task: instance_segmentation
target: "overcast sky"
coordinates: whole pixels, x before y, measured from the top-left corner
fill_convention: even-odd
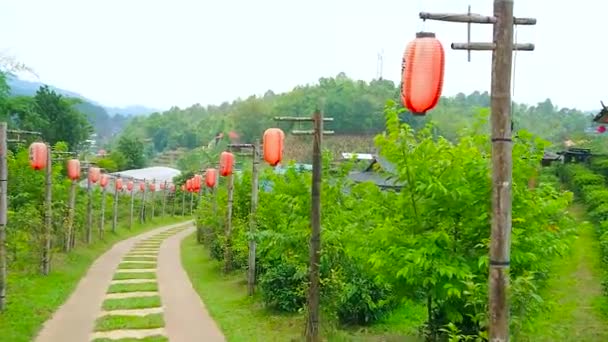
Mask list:
[[[470,3],[474,13],[492,14],[492,0],[313,0],[301,1],[277,0],[0,0],[0,46],[37,71],[42,82],[76,92],[106,105],[141,104],[163,109],[175,105],[183,107],[196,103],[215,104],[252,94],[262,94],[269,89],[279,92],[287,91],[297,85],[316,82],[319,77],[333,76],[343,71],[350,77],[369,81],[376,77],[377,53],[384,51],[383,78],[399,81],[403,49],[420,29],[436,32],[447,52],[444,95],[489,89],[491,52],[474,52],[469,64],[465,52],[449,50],[450,42],[466,42],[466,24],[434,22],[418,20],[418,12],[465,12]],[[608,43],[607,3],[599,0],[558,1],[554,0],[515,0],[515,16],[538,18],[538,25],[518,27],[517,42],[536,44],[535,52],[519,52],[516,56],[515,101],[535,103],[550,97],[558,106],[597,110],[601,99],[608,103]],[[491,25],[473,25],[473,41],[491,41]]]

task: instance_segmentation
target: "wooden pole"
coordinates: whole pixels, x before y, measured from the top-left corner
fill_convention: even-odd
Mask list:
[[[44,240],[42,264],[42,273],[47,276],[50,272],[51,237],[52,233],[52,151],[51,147],[47,144],[47,165],[45,169],[45,213],[44,217],[45,221]]]
[[[226,224],[225,228],[226,244],[224,250],[224,271],[229,273],[232,269],[232,251],[231,244],[232,222],[233,196],[234,190],[234,174],[230,174],[228,182],[228,188],[227,211]]]
[[[322,160],[321,149],[323,130],[323,115],[321,107],[315,111],[313,116],[314,124],[313,159],[312,184],[311,197],[312,195],[311,216],[310,260],[309,269],[310,282],[308,296],[308,314],[306,330],[306,338],[307,342],[320,342],[320,331],[319,327],[320,317],[320,263],[321,241],[321,192],[322,170]]]
[[[116,233],[117,226],[118,220],[118,207],[119,195],[118,197],[119,190],[116,186],[116,177],[114,180],[114,192],[113,209],[112,233]]]
[[[167,181],[165,181],[164,184],[163,193],[162,206],[162,210],[161,217],[164,217],[165,215],[166,206],[167,188]]]
[[[496,46],[492,56],[491,107],[492,159],[492,215],[490,249],[489,282],[489,340],[495,342],[509,341],[509,306],[507,298],[508,284],[508,269],[509,265],[512,206],[512,148],[511,125],[511,86],[513,31],[513,0],[494,0],[494,16],[496,20],[494,26],[493,35]]]
[[[99,238],[103,240],[104,235],[105,217],[106,197],[106,187],[102,187],[101,198],[101,215],[99,229]]]
[[[254,236],[257,228],[256,215],[258,203],[258,194],[259,188],[258,183],[258,169],[260,157],[260,145],[259,141],[256,141],[253,150],[252,183],[251,200],[251,209],[249,227],[250,232],[248,262],[248,295],[253,296],[255,291],[256,269],[256,242]]]
[[[134,201],[135,187],[134,185],[132,190],[131,188],[130,201],[130,214],[129,225],[129,229],[132,229],[134,218]]]
[[[190,192],[190,214],[192,217],[193,213],[193,192]]]
[[[6,237],[7,213],[8,208],[7,191],[8,182],[7,157],[7,123],[3,122],[0,125],[0,312],[4,311],[6,307],[7,268]]]
[[[142,201],[140,213],[140,223],[142,223],[142,225],[145,221],[145,209],[146,191],[147,187],[145,179],[143,180],[144,188],[142,191]]]
[[[151,219],[152,221],[155,217],[156,198],[156,181],[154,178],[152,182],[154,188],[153,192],[151,189],[152,195],[151,193],[152,199],[151,197],[152,202]]]
[[[92,187],[92,183],[90,179],[87,174],[87,194],[88,198],[87,207],[87,217],[86,238],[87,244],[93,243],[92,242],[92,237],[93,215],[93,200]]]
[[[76,188],[78,184],[78,180],[72,180],[70,187],[68,203],[68,220],[66,237],[65,250],[66,253],[70,251],[71,247],[73,246],[74,233],[74,224],[75,206]]]
[[[185,216],[185,203],[186,191],[182,191],[182,216]]]
[[[171,192],[171,196],[172,206],[172,216],[175,216],[176,208],[176,193],[177,189],[175,187],[175,190]]]

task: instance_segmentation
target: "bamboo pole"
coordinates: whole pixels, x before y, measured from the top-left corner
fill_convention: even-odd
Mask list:
[[[146,193],[147,187],[145,179],[143,181],[144,186],[142,191],[142,201],[140,213],[140,223],[142,223],[142,225],[145,221],[145,207]]]
[[[118,197],[119,190],[116,185],[116,178],[115,177],[114,182],[114,192],[113,211],[112,232],[116,233],[117,226],[118,220],[118,207],[119,195]]]
[[[186,191],[182,191],[182,216],[185,216],[185,203]]]
[[[78,184],[78,180],[72,180],[70,186],[68,204],[68,217],[65,248],[65,252],[68,253],[73,245],[74,233],[74,224],[75,206],[76,188]]]
[[[163,193],[162,206],[162,210],[161,217],[164,217],[165,215],[166,206],[167,190],[167,181],[164,182]]]
[[[131,188],[130,201],[130,214],[129,225],[129,229],[132,229],[134,218],[134,201],[135,187],[135,183],[132,190]]]
[[[170,198],[171,196],[172,206],[172,216],[175,216],[176,208],[176,199],[177,195],[176,193],[177,189],[176,186],[174,191],[171,191]]]
[[[507,295],[508,287],[508,269],[509,265],[512,205],[512,167],[511,104],[511,86],[513,31],[513,0],[494,0],[494,15],[496,19],[493,36],[496,47],[492,55],[491,108],[492,156],[492,216],[490,250],[489,281],[489,340],[495,342],[509,341],[509,307]]]
[[[44,233],[44,241],[42,263],[42,273],[47,276],[50,272],[51,243],[52,227],[52,148],[47,144],[47,165],[45,169],[45,207],[44,224],[45,228]]]
[[[192,217],[193,213],[193,198],[194,196],[192,190],[190,193],[190,214]]]
[[[230,272],[232,269],[232,249],[231,245],[232,223],[233,195],[234,191],[234,174],[230,174],[228,182],[228,188],[227,211],[226,224],[225,228],[226,244],[224,250],[224,262],[225,260],[224,269],[225,272]]]
[[[249,234],[248,273],[248,295],[252,297],[255,291],[256,271],[256,248],[255,233],[257,228],[256,215],[258,203],[258,194],[259,188],[258,183],[258,169],[260,157],[260,144],[258,140],[253,148],[252,182],[251,203],[251,207],[249,227]]]
[[[153,178],[152,182],[154,189],[155,190],[151,190],[152,194],[151,193],[152,199],[151,197],[152,202],[151,219],[152,221],[155,217],[156,199],[156,180],[154,179]]]
[[[105,217],[106,197],[106,187],[102,187],[101,198],[101,215],[99,229],[99,239],[103,239],[104,235],[105,223]]]
[[[316,342],[320,341],[320,331],[319,327],[320,317],[320,263],[321,241],[321,192],[322,170],[322,160],[321,149],[323,130],[323,119],[322,106],[313,114],[314,125],[313,148],[313,156],[312,187],[311,194],[312,198],[311,211],[311,227],[309,272],[310,282],[307,303],[308,309],[308,313],[306,329],[306,340],[310,342]]]
[[[92,183],[89,176],[87,174],[87,194],[88,198],[87,207],[87,217],[86,238],[87,244],[91,244],[92,243],[93,209],[93,200],[92,187]]]
[[[3,122],[0,125],[0,312],[4,311],[6,307],[7,268],[6,236],[7,214],[8,205],[7,194],[7,178],[8,174],[7,159],[7,123]]]

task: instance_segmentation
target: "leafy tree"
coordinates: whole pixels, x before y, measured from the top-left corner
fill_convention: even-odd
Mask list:
[[[131,137],[126,136],[122,136],[118,142],[116,150],[124,157],[125,162],[124,167],[128,169],[135,169],[144,167],[145,165],[144,145],[139,139]]]

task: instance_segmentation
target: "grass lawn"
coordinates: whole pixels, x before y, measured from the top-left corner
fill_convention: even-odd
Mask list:
[[[158,283],[129,283],[125,284],[111,284],[107,292],[108,293],[114,293],[135,292],[139,292],[158,291]]]
[[[245,279],[243,273],[225,276],[221,272],[221,265],[217,262],[210,259],[207,252],[196,241],[195,233],[183,240],[181,251],[182,263],[189,276],[194,288],[202,298],[207,308],[225,335],[228,341],[235,342],[276,341],[300,341],[304,327],[305,317],[301,314],[288,315],[274,314],[269,312],[263,308],[259,298],[250,299],[247,295]],[[422,340],[416,337],[416,328],[423,323],[426,317],[425,306],[413,304],[396,311],[383,322],[369,327],[353,329],[348,331],[335,329],[327,326],[323,326],[324,334],[328,341],[396,341],[405,342]]]
[[[517,340],[522,341],[546,342],[553,341],[576,342],[608,341],[608,318],[605,313],[608,306],[608,300],[602,293],[601,280],[600,255],[598,243],[593,225],[586,221],[584,208],[575,203],[570,210],[577,221],[579,238],[573,243],[571,253],[556,262],[553,274],[542,294],[543,298],[548,302],[550,310],[533,318],[530,324],[524,328]]]
[[[96,320],[94,331],[106,331],[124,329],[151,329],[163,327],[165,325],[163,315],[159,313],[160,314],[152,314],[144,316],[132,316],[110,315],[101,317]]]
[[[156,273],[152,272],[138,273],[124,273],[120,272],[122,273],[115,273],[113,277],[113,280],[136,279],[156,279]]]
[[[109,249],[117,242],[155,228],[185,221],[183,217],[158,219],[143,226],[135,224],[131,231],[121,225],[116,234],[106,233],[104,241],[95,241],[89,246],[81,245],[68,254],[58,253],[53,254],[51,273],[46,277],[33,272],[9,272],[8,277],[7,302],[7,310],[0,314],[0,341],[21,342],[27,342],[32,341],[44,322],[50,318],[55,310],[66,300],[75,288],[80,278],[84,276],[93,261]]]
[[[156,264],[144,263],[121,263],[118,265],[118,269],[154,269],[156,268]]]
[[[134,309],[155,308],[161,306],[161,300],[159,296],[148,296],[146,297],[136,297],[120,299],[106,299],[103,303],[102,308],[107,311],[112,310]]]

